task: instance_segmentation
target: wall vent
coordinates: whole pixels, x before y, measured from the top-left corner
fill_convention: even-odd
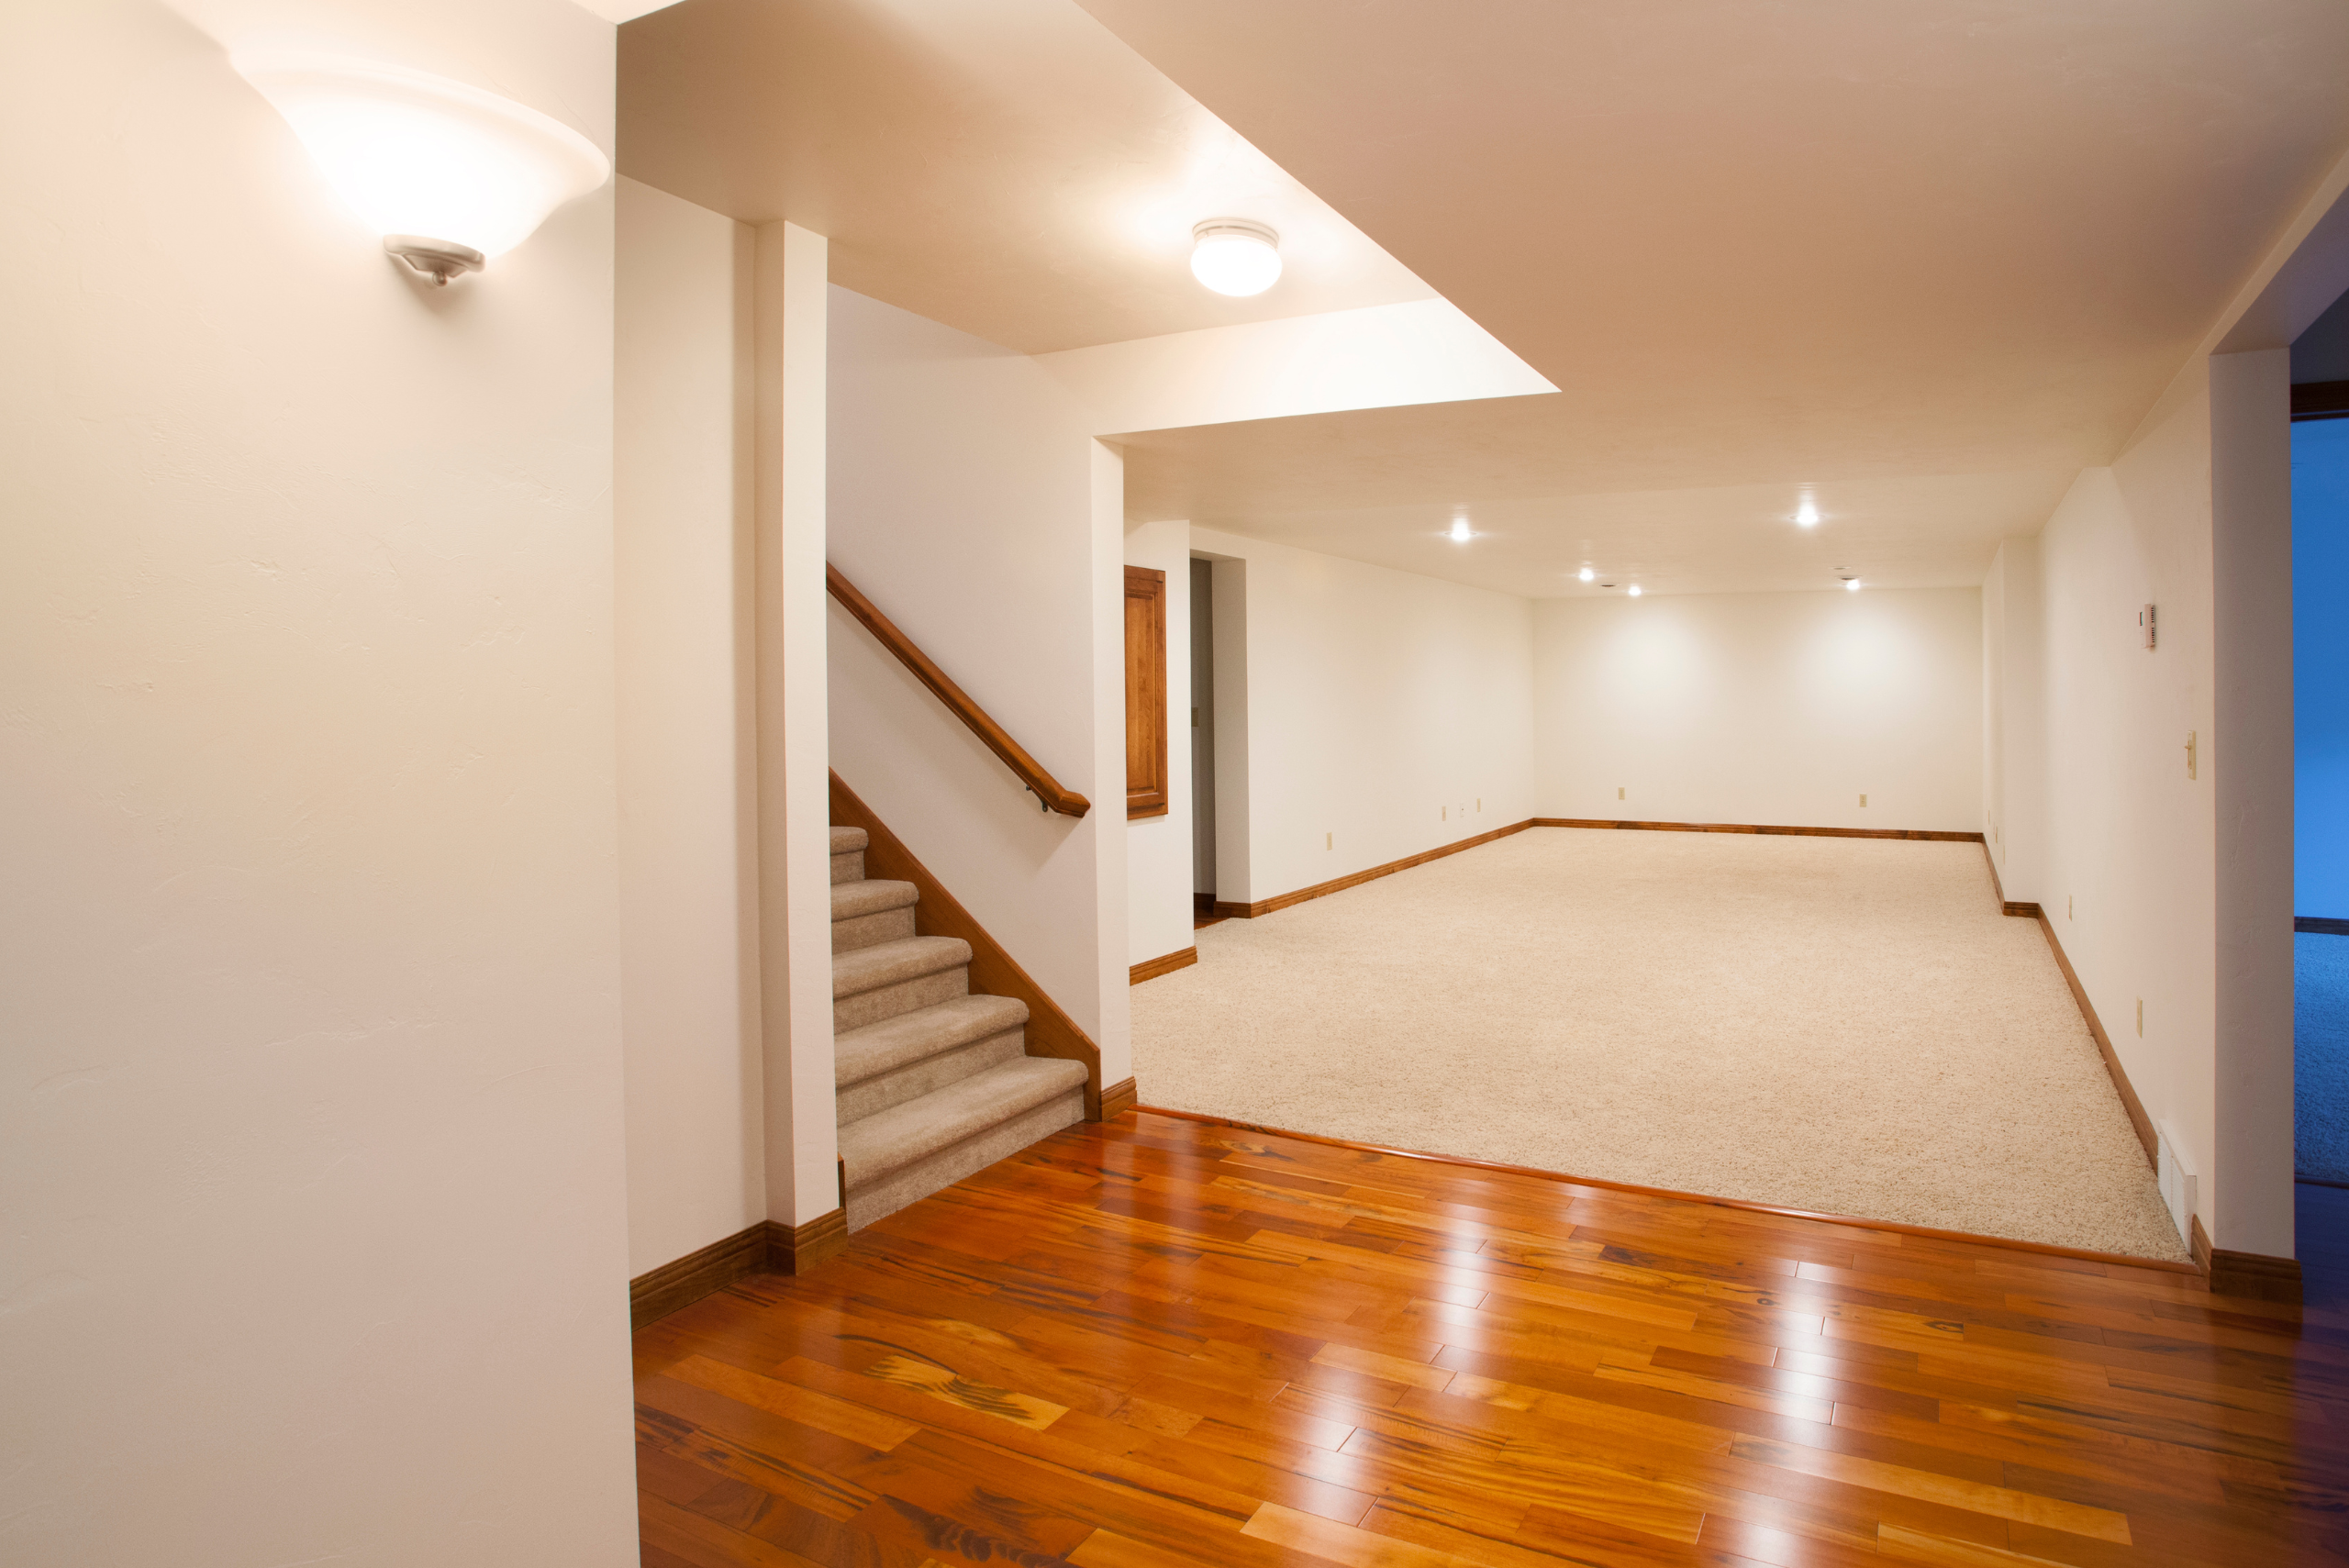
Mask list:
[[[2160,1193],[2182,1240],[2190,1240],[2190,1222],[2197,1205],[2198,1176],[2180,1153],[2171,1128],[2166,1121],[2157,1124],[2157,1173]]]

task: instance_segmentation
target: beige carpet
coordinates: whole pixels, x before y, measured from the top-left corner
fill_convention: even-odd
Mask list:
[[[1197,932],[1200,962],[1133,990],[1133,1053],[1144,1103],[1353,1140],[1814,1210],[2176,1261],[2187,1258],[2121,1104],[2036,922],[2000,915],[1980,847],[1970,843],[1540,828],[1254,920],[1232,919]]]

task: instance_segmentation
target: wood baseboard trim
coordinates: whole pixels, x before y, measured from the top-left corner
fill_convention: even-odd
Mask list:
[[[2043,936],[2090,1032],[2150,1165],[2158,1170],[2158,1141],[2154,1124],[2130,1081],[2111,1040],[2043,911],[2033,911]]]
[[[1088,1073],[1085,1093],[1087,1120],[1099,1120],[1102,1086],[1097,1046],[863,801],[834,771],[829,774],[831,822],[866,830],[865,869],[875,878],[910,882],[918,888],[917,934],[952,937],[967,941],[973,951],[968,972],[972,992],[1016,997],[1028,1005],[1030,1015],[1024,1037],[1026,1055],[1078,1061]]]
[[[2293,1259],[2214,1249],[2198,1216],[2192,1217],[2189,1245],[2198,1264],[2208,1276],[2210,1291],[2214,1295],[2283,1304],[2300,1304],[2304,1295],[2301,1264]]]
[[[2010,917],[2036,918],[2042,915],[2042,907],[2037,902],[2012,901],[2005,899],[2002,885],[1995,858],[1991,853],[1987,841],[1977,835],[1977,840],[1982,842],[1986,860],[1993,884],[1994,893],[2000,903],[2002,914]]]
[[[768,1222],[761,1221],[629,1281],[630,1329],[640,1329],[729,1285],[740,1278],[768,1267]]]
[[[1326,882],[1252,903],[1216,902],[1212,907],[1218,915],[1252,919],[1316,898],[1322,897],[1518,833],[1540,824],[1534,819],[1529,819]]]
[[[2295,916],[2294,928],[2296,933],[2349,935],[2349,918]]]
[[[850,1238],[843,1208],[837,1208],[795,1228],[774,1221],[766,1221],[765,1231],[768,1245],[766,1265],[772,1272],[794,1275],[807,1274],[845,1250]]]
[[[1130,967],[1130,984],[1137,984],[1195,964],[1199,961],[1196,945],[1134,964]]]
[[[1987,1246],[2018,1251],[2180,1274],[2198,1273],[2190,1264],[1847,1216],[1576,1175],[1542,1169],[1391,1147],[1238,1120],[1229,1118],[1145,1105],[1135,1107],[1141,1113],[1214,1125],[1353,1151],[1556,1182],[1560,1184],[1716,1207],[1788,1218],[1854,1227],[1932,1240]]]
[[[1890,829],[1775,825],[1712,824],[1634,820],[1551,818],[1534,817],[1529,826],[1582,828],[1820,837],[1943,841],[1983,842],[1984,835],[1978,832],[1913,829]]]
[[[1111,1085],[1103,1093],[1103,1122],[1113,1120],[1134,1110],[1138,1102],[1138,1091],[1135,1078],[1130,1077],[1116,1084]]]

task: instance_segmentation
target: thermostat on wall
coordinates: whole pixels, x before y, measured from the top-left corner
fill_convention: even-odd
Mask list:
[[[2157,627],[2156,622],[2156,606],[2148,602],[2141,609],[2140,622],[2143,648],[2153,651],[2156,646]]]

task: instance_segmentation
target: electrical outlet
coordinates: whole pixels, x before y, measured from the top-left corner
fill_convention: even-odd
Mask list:
[[[1867,797],[1866,794],[1863,793],[1858,795],[1859,806],[1864,808],[1867,806]]]
[[[1625,790],[1623,786],[1619,786],[1618,793],[1618,797],[1620,801],[1625,798]]]
[[[1440,820],[1448,820],[1449,811],[1448,806],[1440,806]]]
[[[2143,1036],[2143,1021],[2144,1005],[2142,998],[2137,998],[2136,1003],[2136,1033],[2140,1039]]]
[[[1481,815],[1481,797],[1476,797],[1475,802],[1475,809]]]
[[[1325,833],[1325,851],[1333,850],[1334,846],[1334,830]]]
[[[2074,902],[2073,895],[2067,895],[2066,906],[2066,916],[2067,921],[2073,918],[2073,906]]]
[[[2197,732],[2189,730],[2185,742],[2186,766],[2187,775],[2190,781],[2198,777]]]

